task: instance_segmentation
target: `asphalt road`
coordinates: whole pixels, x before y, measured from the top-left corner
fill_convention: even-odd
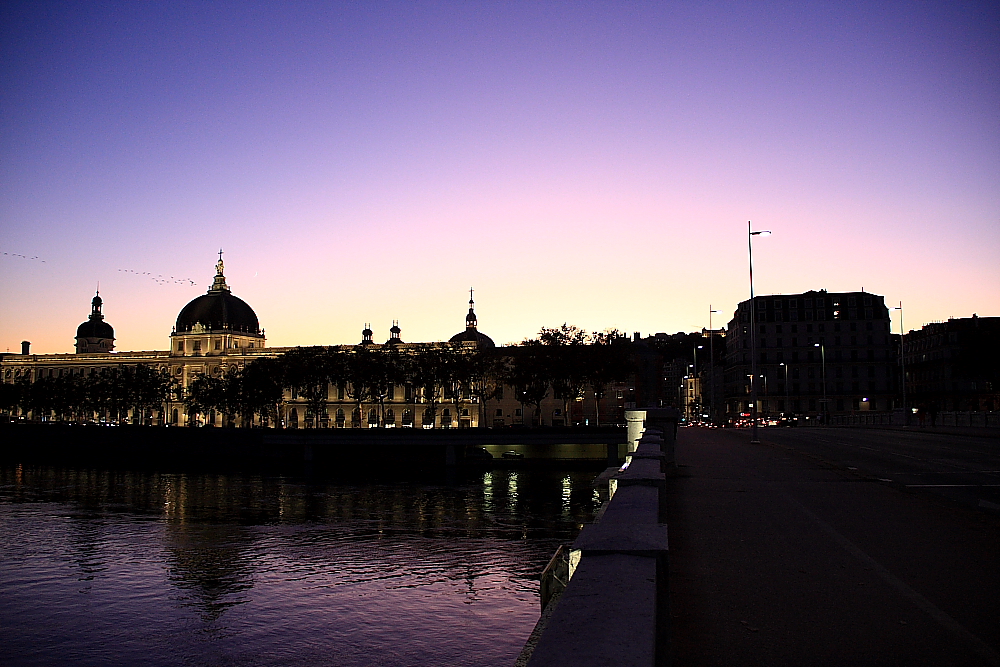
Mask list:
[[[749,444],[749,431],[680,429],[677,446],[679,476],[668,481],[672,664],[678,667],[693,665],[859,665],[1000,665],[1000,516],[978,506],[994,474],[997,441],[892,432],[837,429],[763,430],[761,445]],[[933,483],[941,479],[978,486],[948,487],[907,487],[907,483]]]
[[[937,494],[966,505],[1000,513],[1000,433],[987,432],[984,436],[958,435],[917,428],[905,430],[852,428],[767,428],[758,431],[762,441],[793,448],[798,452],[814,456],[865,477],[910,490]]]

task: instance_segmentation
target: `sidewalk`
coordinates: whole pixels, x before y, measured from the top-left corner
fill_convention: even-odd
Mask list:
[[[765,445],[750,445],[748,431],[681,429],[676,452],[682,475],[668,484],[673,666],[706,665],[1000,665],[1000,521],[985,514],[978,514],[822,467],[806,457]]]

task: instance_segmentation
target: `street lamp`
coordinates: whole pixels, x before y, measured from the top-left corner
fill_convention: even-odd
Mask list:
[[[750,404],[751,412],[751,444],[760,444],[757,432],[757,420],[756,363],[756,337],[755,308],[753,280],[752,245],[753,236],[761,235],[763,236],[770,235],[770,231],[765,230],[759,231],[752,231],[751,221],[748,221],[748,245],[750,292],[750,320],[751,366]]]
[[[783,415],[788,414],[786,413],[791,411],[789,409],[790,405],[789,395],[788,376],[788,367],[783,361],[778,365],[784,367],[784,382],[785,392],[786,398],[783,413]]]
[[[823,388],[823,397],[822,401],[823,405],[823,424],[827,426],[827,393],[825,367],[825,346],[824,342],[814,344],[814,347],[819,347],[821,351],[822,368],[821,372]]]
[[[720,312],[712,309],[711,303],[709,309],[709,331],[710,353],[709,368],[710,372],[709,381],[710,379],[709,396],[709,410],[710,420],[714,423],[715,414],[714,409],[714,336],[712,326],[712,314]]]
[[[898,310],[900,315],[900,356],[901,376],[902,396],[903,400],[904,426],[908,426],[909,417],[909,413],[907,409],[906,391],[905,368],[904,339],[903,312],[903,308],[900,300],[898,307],[894,307],[889,310]]]

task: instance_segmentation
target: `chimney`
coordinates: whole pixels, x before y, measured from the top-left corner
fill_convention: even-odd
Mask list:
[[[21,354],[24,355],[29,355],[30,342],[28,341],[22,341],[21,343],[22,349]]]

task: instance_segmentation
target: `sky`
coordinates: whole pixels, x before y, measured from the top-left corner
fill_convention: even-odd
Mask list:
[[[951,317],[1000,316],[1000,7],[994,2],[305,2],[33,2],[0,5],[0,316],[0,353],[28,339],[36,353],[69,352],[98,283],[118,350],[164,349],[179,310],[210,287],[219,248],[224,248],[228,285],[256,311],[271,346],[355,343],[368,322],[379,340],[397,319],[406,341],[444,340],[463,329],[470,286],[474,287],[479,329],[503,345],[565,322],[587,329],[650,333],[698,330],[726,322],[749,293],[746,221],[773,234],[753,241],[755,293],[866,290],[903,304],[906,330]]]

